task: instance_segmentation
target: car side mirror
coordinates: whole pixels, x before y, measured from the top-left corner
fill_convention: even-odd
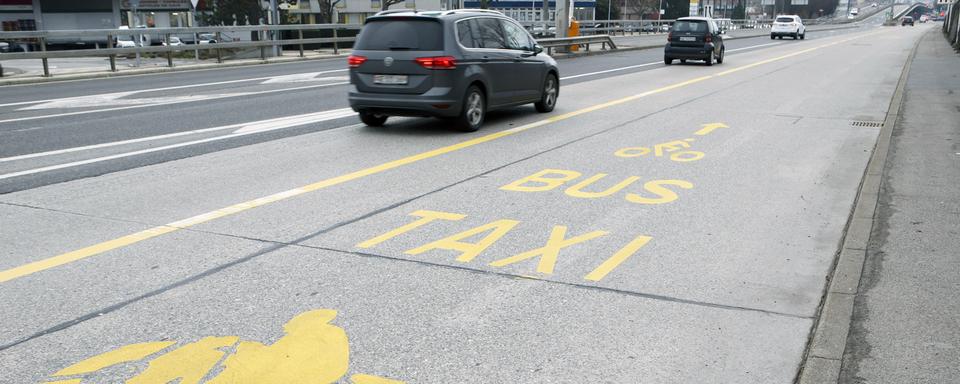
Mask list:
[[[541,54],[544,50],[544,49],[541,45],[537,44],[535,44],[533,50],[535,55],[537,55]]]

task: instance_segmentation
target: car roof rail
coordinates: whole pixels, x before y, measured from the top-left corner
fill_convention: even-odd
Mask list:
[[[416,9],[396,9],[394,10],[387,10],[381,11],[375,14],[374,16],[386,15],[390,14],[401,13],[419,13],[420,11]]]
[[[444,15],[448,15],[460,13],[488,13],[492,14],[503,15],[503,13],[499,11],[487,9],[458,9],[454,10],[445,11]]]

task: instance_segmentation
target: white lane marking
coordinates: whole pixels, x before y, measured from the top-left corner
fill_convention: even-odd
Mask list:
[[[316,77],[324,72],[314,72],[312,73],[301,73],[274,77],[259,83],[262,84],[291,83],[307,82],[330,81],[348,81],[350,76],[320,77]]]
[[[286,76],[288,75],[281,75],[279,76],[261,77],[255,78],[241,79],[215,82],[165,87],[131,91],[119,92],[118,93],[132,94],[146,92],[152,92],[173,90],[191,88],[246,82],[264,81],[278,77]],[[102,94],[74,97],[37,100],[0,104],[1,107],[24,105],[45,103],[67,99],[73,99],[117,94],[115,93],[106,93]],[[330,73],[343,72],[348,71],[348,69],[339,69],[317,72],[312,72],[313,76]]]
[[[233,133],[253,133],[299,125],[336,119],[351,116],[354,112],[349,108],[321,112],[302,115],[284,117],[244,123],[165,134],[139,138],[57,150],[0,158],[0,163],[69,153],[151,141],[224,130],[234,129]]]
[[[106,156],[50,166],[16,172],[0,175],[0,180],[45,172],[116,159],[172,149],[223,140],[252,134],[304,125],[313,122],[300,120],[289,124],[278,125],[272,128],[262,128],[258,130],[246,132],[233,133],[226,135],[157,147]],[[355,127],[363,124],[354,124],[343,128]],[[327,116],[326,119],[330,119],[337,118]]]
[[[97,113],[114,111],[174,104],[197,100],[175,100],[157,104],[136,105],[102,109],[72,112],[65,113],[26,117],[0,120],[0,123],[17,122],[59,117],[79,115]],[[280,89],[264,91],[250,92],[239,94],[229,94],[217,95],[217,97],[208,97],[201,100],[211,100],[242,96],[257,95],[292,91],[308,89],[334,86],[350,84],[347,82],[338,82],[334,83],[306,86]]]
[[[560,80],[567,80],[581,77],[590,76],[607,73],[626,70],[636,68],[642,67],[649,66],[661,63],[662,62],[651,62],[653,63],[648,63],[617,68],[606,70],[587,73],[576,75],[561,77]]]
[[[783,44],[782,42],[776,42],[774,43],[770,43],[751,46],[734,49],[732,49],[725,52],[734,52],[744,50],[753,49],[761,47]]]
[[[620,71],[642,67],[656,65],[662,63],[662,60],[657,62],[653,62],[610,69],[608,70],[599,71],[581,74],[568,76],[559,78],[562,80],[567,80],[582,77],[590,76],[607,73]],[[770,43],[751,46],[735,49],[730,50],[725,52],[732,52],[768,46],[781,44],[783,43],[778,42],[776,43]]]

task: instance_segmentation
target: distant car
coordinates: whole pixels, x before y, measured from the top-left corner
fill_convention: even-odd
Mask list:
[[[657,27],[652,24],[652,23],[648,22],[644,22],[641,27],[641,32],[649,33],[653,33],[657,31]]]
[[[852,8],[850,11],[850,15],[857,16],[859,13],[859,9],[857,8]]]
[[[875,2],[871,4],[871,7],[878,7],[878,3],[875,3]]]
[[[351,89],[348,95],[349,104],[364,124],[375,127],[384,125],[389,116],[430,116],[450,119],[458,130],[469,132],[481,128],[488,110],[532,104],[538,112],[547,113],[554,109],[559,93],[559,71],[555,60],[543,53],[543,49],[521,25],[497,11],[460,9],[448,11],[427,11],[405,10],[385,11],[367,18],[348,61]]]
[[[169,45],[170,46],[181,46],[185,44],[180,40],[180,38],[175,36],[171,36],[169,39],[169,44],[165,42],[160,43],[165,46]]]
[[[670,30],[670,25],[666,24],[662,24],[661,26],[660,24],[659,31],[662,32],[669,32]]]
[[[719,64],[723,63],[725,50],[721,31],[712,18],[698,17],[685,17],[677,19],[668,36],[668,41],[664,49],[664,61],[665,65],[671,65],[673,60],[680,59],[682,64],[688,60],[702,60],[709,66],[715,62]]]
[[[927,15],[921,15],[919,21],[921,23],[926,23],[928,20],[929,19]]]
[[[214,44],[218,43],[216,36],[216,34],[212,33],[202,33],[198,35],[198,44]]]
[[[901,26],[905,26],[909,24],[911,26],[915,26],[913,17],[909,16],[905,16],[902,18],[901,25]]]
[[[783,39],[784,36],[792,37],[794,40],[798,39],[805,39],[805,27],[800,17],[796,15],[781,15],[776,18],[772,26],[770,37],[772,39]]]
[[[10,51],[10,47],[9,43],[4,42],[0,42],[0,53],[5,53]]]

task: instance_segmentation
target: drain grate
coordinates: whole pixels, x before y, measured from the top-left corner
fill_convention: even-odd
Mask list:
[[[860,121],[855,121],[851,123],[851,125],[857,127],[876,127],[878,128],[883,126],[883,122]]]

